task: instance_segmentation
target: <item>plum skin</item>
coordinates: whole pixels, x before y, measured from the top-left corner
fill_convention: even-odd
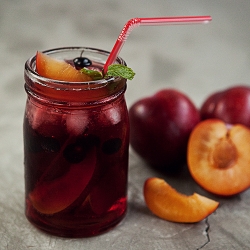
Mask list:
[[[250,127],[250,87],[242,85],[238,86],[234,86],[224,90],[216,92],[212,94],[206,99],[202,105],[200,111],[202,121],[203,120],[212,118],[216,118],[220,119],[229,124],[235,124],[239,123],[244,125]]]
[[[185,163],[188,138],[193,128],[200,120],[199,111],[192,102],[185,94],[173,89],[163,89],[152,96],[141,99],[134,103],[129,109],[130,127],[130,143],[133,149],[148,163],[152,166],[165,171],[174,172],[178,171],[183,163]]]

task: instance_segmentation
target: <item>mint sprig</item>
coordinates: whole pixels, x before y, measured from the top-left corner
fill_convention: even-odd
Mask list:
[[[117,64],[113,64],[108,67],[107,76],[119,76],[126,79],[131,80],[134,78],[135,74],[135,72],[130,68],[124,65]]]
[[[90,76],[93,80],[99,80],[103,78],[103,76],[102,72],[95,70],[88,69],[86,68],[82,68],[80,71],[85,74]]]
[[[113,77],[118,76],[126,79],[131,80],[134,78],[135,74],[135,72],[130,68],[124,65],[117,64],[113,64],[108,67],[108,70],[104,78],[102,72],[95,70],[93,70],[86,68],[81,69],[80,71],[85,74],[90,76],[93,80],[99,80],[108,77]]]

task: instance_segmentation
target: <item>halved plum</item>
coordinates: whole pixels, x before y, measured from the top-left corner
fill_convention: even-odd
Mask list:
[[[162,179],[154,177],[147,179],[144,185],[144,196],[146,204],[153,214],[163,219],[174,222],[187,223],[191,223],[198,222],[202,220],[215,211],[219,205],[219,203],[213,200],[200,195],[196,193],[190,196],[185,195],[178,192]]]
[[[229,196],[237,194],[247,189],[250,185],[250,132],[249,128],[241,124],[233,125],[227,125],[224,121],[217,119],[209,119],[199,123],[192,132],[188,143],[187,158],[189,171],[196,182],[207,191],[218,195]]]
[[[92,79],[90,76],[83,73],[78,70],[68,63],[62,60],[58,60],[47,55],[41,52],[37,52],[36,57],[36,69],[38,73],[38,74],[44,77],[56,80],[59,80],[73,82],[81,82],[92,81]]]
[[[92,178],[95,170],[96,164],[96,149],[94,146],[88,153],[85,158],[82,162],[76,164],[72,164],[69,171],[64,175],[52,181],[41,181],[29,195],[30,200],[35,209],[41,213],[46,214],[53,214],[61,211],[65,209],[69,206],[79,197],[86,187]]]

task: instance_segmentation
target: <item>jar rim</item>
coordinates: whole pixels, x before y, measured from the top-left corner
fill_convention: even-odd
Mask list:
[[[118,76],[114,77],[110,77],[106,79],[94,80],[91,81],[77,82],[72,81],[72,82],[60,80],[56,80],[45,77],[42,76],[37,73],[35,69],[36,55],[34,55],[27,60],[25,64],[25,74],[29,76],[31,78],[36,80],[44,85],[50,85],[50,87],[54,87],[58,89],[65,90],[69,88],[71,89],[73,87],[75,90],[80,89],[88,89],[104,87],[105,86],[110,82],[117,80],[119,81],[122,78]],[[107,51],[100,49],[90,47],[75,46],[67,47],[60,47],[41,51],[44,53],[48,55],[50,55],[63,52],[81,51],[93,53],[99,53],[99,54],[107,57],[111,53]],[[126,62],[119,56],[118,56],[115,61],[116,64],[126,65]]]
[[[24,74],[25,82],[25,89],[28,94],[35,95],[40,97],[56,99],[59,101],[88,101],[99,100],[122,91],[125,91],[126,87],[126,79],[118,76],[116,77],[111,77],[104,79],[82,82],[72,82],[52,79],[41,76],[36,72],[36,54],[27,60],[25,64]],[[41,51],[48,55],[53,55],[55,58],[67,60],[73,60],[75,56],[79,56],[80,52],[84,51],[86,57],[87,57],[98,66],[103,66],[109,56],[110,52],[100,49],[90,47],[75,46],[71,47],[62,47]],[[117,57],[115,63],[127,66],[126,63],[121,57]]]

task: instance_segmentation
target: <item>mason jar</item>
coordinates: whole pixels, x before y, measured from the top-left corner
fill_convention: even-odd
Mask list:
[[[86,82],[74,82],[54,80],[43,77],[36,72],[36,55],[27,61],[25,65],[25,88],[27,96],[23,127],[24,135],[25,198],[27,219],[36,227],[50,234],[65,237],[85,237],[97,235],[110,229],[119,223],[126,215],[127,201],[128,148],[129,142],[129,129],[128,112],[124,96],[126,88],[126,79],[119,77],[111,77],[99,80]],[[82,47],[68,47],[49,50],[43,52],[49,56],[72,64],[74,58],[81,56],[88,58],[92,63],[92,68],[101,69],[108,58],[109,52],[98,49]],[[118,57],[115,64],[127,65],[122,58]]]

